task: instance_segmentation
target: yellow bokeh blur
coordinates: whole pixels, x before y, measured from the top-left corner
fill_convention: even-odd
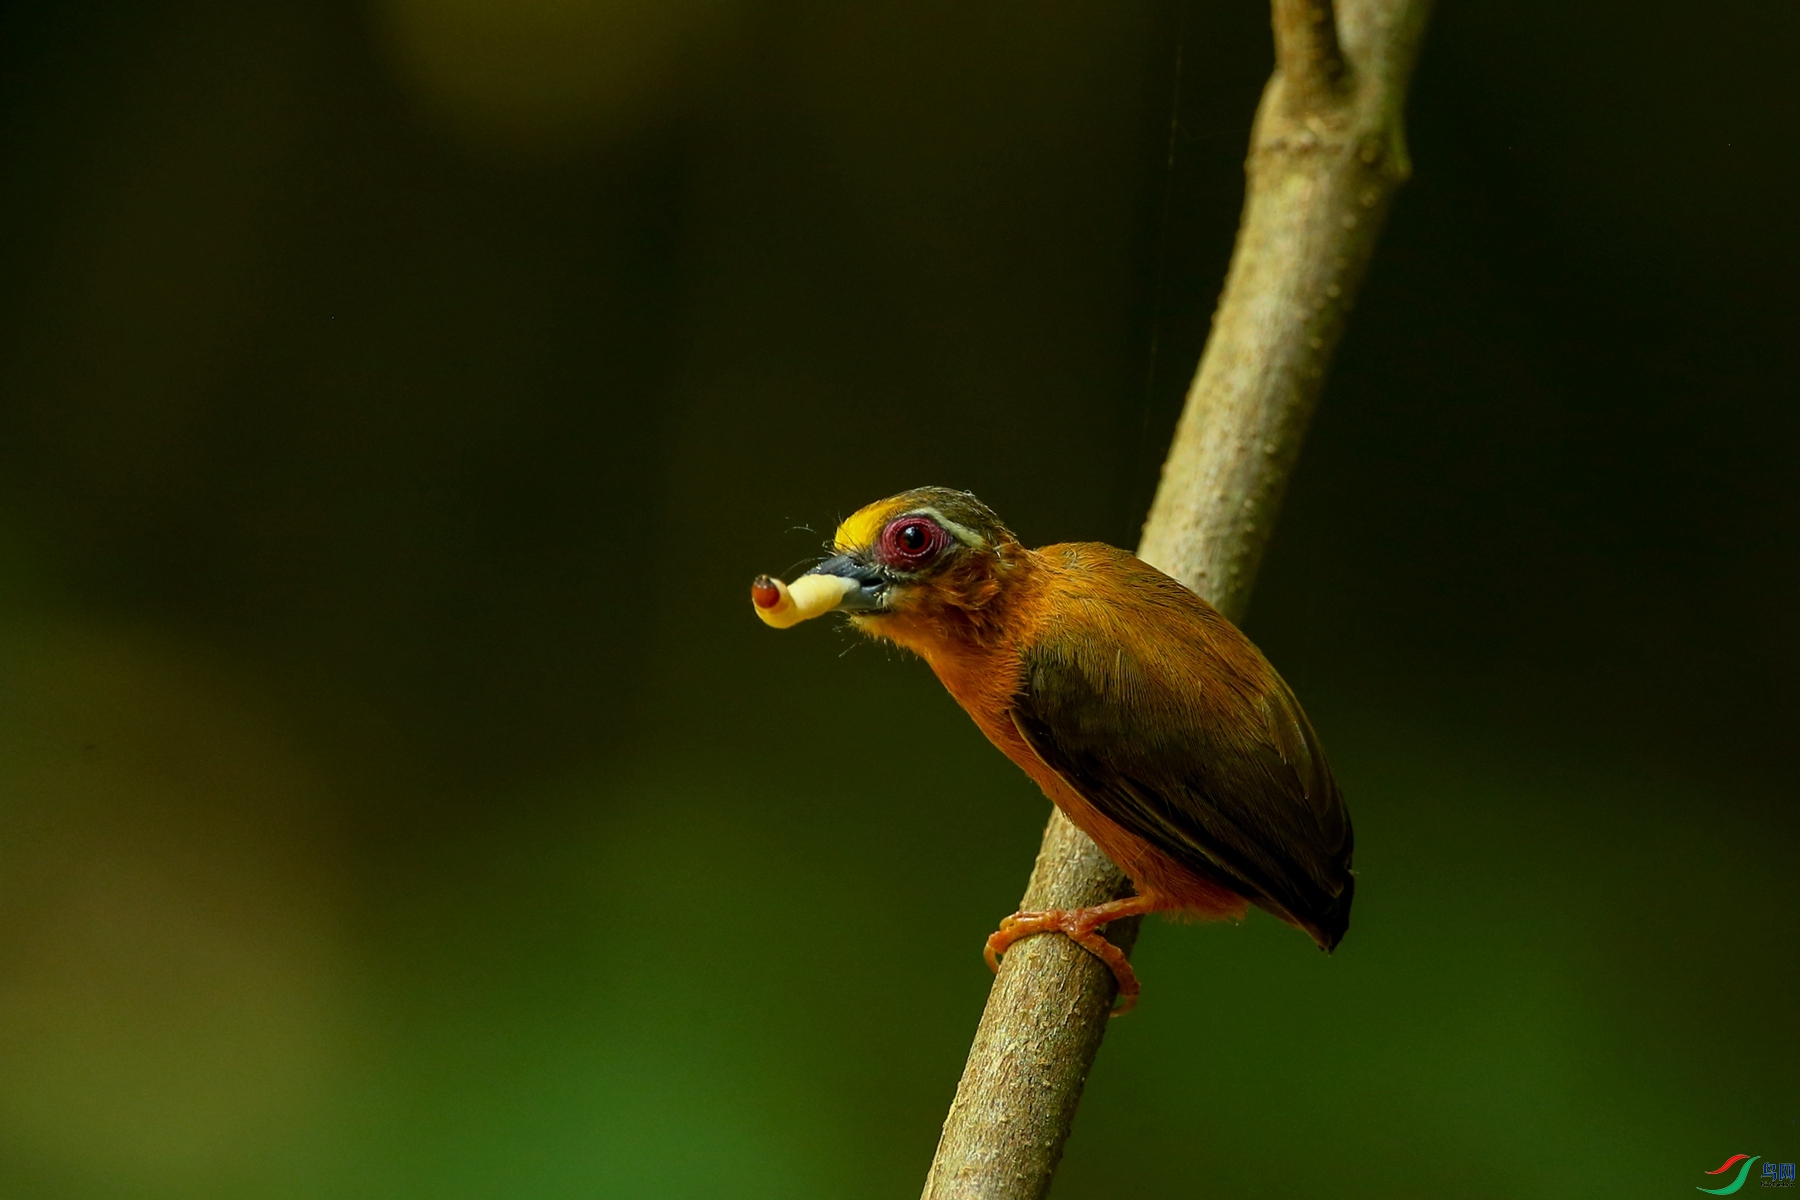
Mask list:
[[[377,0],[377,13],[399,71],[421,103],[442,122],[474,143],[504,149],[551,150],[609,140],[655,119],[679,101],[679,84],[691,78],[741,5],[737,0]]]
[[[142,1189],[231,1179],[317,1121],[323,1090],[341,1060],[344,1019],[338,874],[326,858],[320,782],[256,704],[164,640],[96,623],[12,620],[0,631],[0,668],[9,682],[0,713],[0,1020],[0,1138],[33,1161],[63,1163],[96,1184]]]

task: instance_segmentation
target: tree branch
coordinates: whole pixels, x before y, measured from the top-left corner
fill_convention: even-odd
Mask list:
[[[1284,81],[1286,98],[1292,115],[1303,116],[1329,105],[1339,94],[1347,70],[1338,39],[1335,14],[1329,0],[1272,0],[1272,19],[1278,70]]]
[[[1335,15],[1326,0],[1271,0],[1279,63],[1256,114],[1247,166],[1247,195],[1228,276],[1140,544],[1139,555],[1190,586],[1234,620],[1240,619],[1354,295],[1362,280],[1393,195],[1409,174],[1401,111],[1431,0],[1338,0]],[[923,1192],[924,1200],[1038,1200],[1048,1194],[1116,989],[1110,970],[1064,937],[1035,937],[1020,942],[1006,955],[985,1009]],[[1080,908],[1130,893],[1128,880],[1059,812],[1053,813],[1021,908]],[[1108,926],[1107,936],[1129,952],[1138,932],[1136,920]]]

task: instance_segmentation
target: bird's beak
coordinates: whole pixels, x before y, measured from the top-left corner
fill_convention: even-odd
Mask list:
[[[832,611],[871,612],[883,609],[891,577],[883,568],[862,561],[851,555],[838,555],[822,562],[789,585],[768,576],[759,576],[752,584],[752,603],[760,620],[774,628],[786,628]]]
[[[823,561],[808,571],[807,575],[829,576],[850,581],[855,586],[848,589],[835,607],[837,611],[854,612],[878,611],[885,607],[886,598],[892,579],[883,568],[848,554],[839,554]]]

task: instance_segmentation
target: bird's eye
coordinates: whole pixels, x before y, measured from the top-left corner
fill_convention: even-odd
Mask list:
[[[934,559],[949,543],[948,534],[934,521],[921,517],[909,517],[893,522],[884,529],[881,540],[882,557],[895,565],[913,568],[922,566]]]

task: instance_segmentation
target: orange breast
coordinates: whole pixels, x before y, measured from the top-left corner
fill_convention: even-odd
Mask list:
[[[1200,918],[1240,917],[1247,908],[1244,898],[1198,877],[1152,845],[1104,816],[1040,758],[1018,731],[1008,711],[1022,684],[1022,648],[1034,644],[1042,625],[1041,614],[1055,596],[1048,588],[1058,582],[1049,563],[1041,564],[1031,596],[1013,597],[1008,637],[987,646],[972,646],[962,641],[936,637],[928,629],[883,630],[892,640],[920,654],[989,740],[1038,784],[1051,801],[1131,879],[1139,894],[1163,899],[1169,907]]]

